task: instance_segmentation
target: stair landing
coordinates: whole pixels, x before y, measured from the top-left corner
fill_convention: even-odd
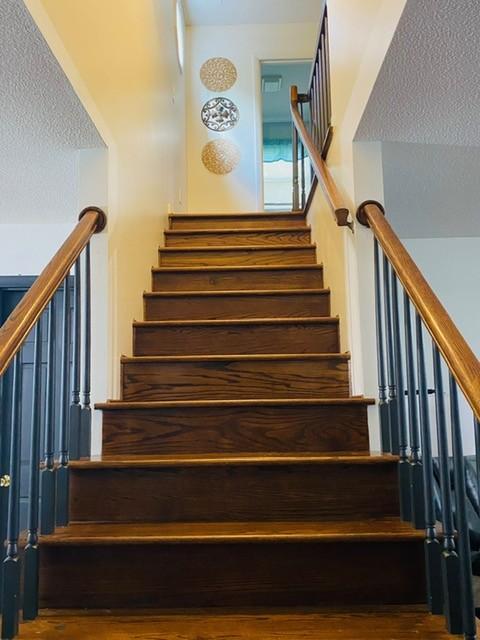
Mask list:
[[[356,610],[313,612],[308,611],[284,612],[253,611],[242,613],[179,612],[168,614],[159,614],[149,611],[86,611],[74,610],[64,611],[44,610],[37,621],[22,625],[21,640],[147,640],[312,640],[358,640],[363,637],[372,640],[410,640],[415,637],[424,640],[446,640],[453,638],[445,631],[443,617],[431,615],[421,608],[407,607],[387,607],[373,612],[360,608]]]

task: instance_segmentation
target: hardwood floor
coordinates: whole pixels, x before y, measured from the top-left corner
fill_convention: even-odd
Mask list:
[[[356,608],[348,610],[318,612],[304,611],[291,612],[251,611],[246,613],[179,612],[169,614],[146,611],[125,610],[120,612],[102,611],[44,611],[38,621],[22,625],[22,640],[115,640],[335,640],[410,640],[415,637],[424,640],[446,640],[453,638],[445,630],[442,616],[432,616],[420,608],[408,607],[381,608],[374,612]]]

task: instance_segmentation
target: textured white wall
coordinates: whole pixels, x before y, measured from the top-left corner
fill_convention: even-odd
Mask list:
[[[313,56],[318,23],[299,24],[207,26],[188,28],[187,118],[188,196],[188,209],[193,212],[222,211],[254,211],[263,208],[261,162],[261,125],[260,60],[308,59]],[[215,94],[207,90],[200,81],[199,72],[203,62],[212,57],[227,57],[237,66],[238,78],[236,84],[229,90],[221,94],[233,100],[240,110],[240,121],[236,127],[225,133],[214,133],[203,125],[200,115],[203,104]],[[241,158],[240,163],[234,171],[226,176],[219,176],[209,172],[202,164],[201,155],[203,146],[211,139],[228,139],[240,146]]]
[[[22,0],[3,0],[0,4],[0,76],[1,80],[0,107],[0,223],[48,223],[73,221],[78,213],[76,209],[78,197],[78,149],[105,146],[101,138],[26,8]]]
[[[477,0],[408,0],[403,14],[357,132],[357,139],[474,146],[480,144],[480,122],[478,116],[478,106],[480,95],[480,77],[478,71],[478,52],[480,48],[480,12]]]

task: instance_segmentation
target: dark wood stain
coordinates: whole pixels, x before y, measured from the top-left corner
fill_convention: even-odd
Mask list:
[[[367,451],[368,445],[367,407],[363,404],[339,405],[311,405],[243,406],[238,404],[231,406],[189,406],[169,408],[156,407],[139,409],[103,410],[103,454],[188,453],[219,452],[298,452]]]
[[[44,545],[41,570],[42,606],[64,608],[171,607],[307,606],[420,603],[424,601],[423,543],[421,538],[388,542],[361,540],[347,542],[331,540],[325,543],[306,540],[302,542],[216,543],[186,544],[118,544],[96,545],[74,544],[59,546]],[[412,564],[417,568],[414,581],[411,570]]]
[[[125,360],[122,365],[122,387],[124,400],[163,400],[222,399],[341,397],[347,397],[349,392],[348,360],[333,358],[303,358],[292,356],[284,359],[268,358],[242,358],[233,356],[222,359],[210,359],[170,360],[166,359],[146,360],[140,358]]]
[[[340,352],[338,318],[330,318],[330,292],[324,288],[322,266],[317,264],[304,213],[171,215],[166,248],[160,249],[161,268],[152,269],[153,292],[144,294],[145,321],[134,323],[134,357],[122,358],[122,400],[103,404],[103,458],[71,462],[71,525],[41,539],[41,602],[44,607],[75,608],[77,612],[53,613],[21,628],[24,639],[123,640],[130,638],[158,640],[357,640],[405,640],[415,634],[427,640],[446,638],[436,619],[412,607],[425,600],[423,535],[398,517],[397,459],[368,453],[367,399],[350,396],[349,356]],[[83,608],[114,610],[100,615],[84,614]]]
[[[179,269],[154,269],[152,273],[153,283],[153,291],[227,290],[264,289],[292,289],[319,288],[323,287],[323,269],[318,265],[306,265],[302,267],[297,266],[276,268],[217,268],[191,269],[187,271]]]
[[[133,329],[134,342],[133,353],[138,356],[161,355],[210,355],[213,348],[215,354],[287,353],[339,353],[339,333],[338,318],[321,318],[319,319],[274,319],[266,321],[254,320],[238,321],[209,321],[192,323],[186,322],[135,323]]]
[[[269,464],[264,460],[256,465],[237,462],[193,466],[175,465],[142,468],[74,467],[71,473],[71,516],[74,521],[107,521],[111,522],[148,521],[160,522],[283,521],[317,521],[349,518],[354,526],[354,521],[379,516],[394,516],[398,511],[396,460],[386,461],[381,465],[357,464],[341,461],[336,464],[325,464],[319,459],[317,464]],[[97,501],[98,487],[102,487],[102,501]]]
[[[228,319],[281,317],[317,317],[330,315],[330,291],[321,289],[310,292],[303,290],[297,290],[278,292],[222,292],[214,293],[200,292],[172,293],[150,293],[144,295],[145,320],[187,320],[193,317],[197,319]]]
[[[242,230],[209,230],[205,229],[201,230],[181,231],[174,231],[170,230],[165,232],[165,242],[166,246],[171,247],[175,246],[180,247],[185,246],[189,247],[200,246],[223,246],[243,245],[250,246],[255,245],[310,244],[311,240],[311,233],[310,229],[293,229],[295,228],[275,229],[268,229]]]
[[[170,228],[174,230],[177,229],[241,229],[270,228],[274,229],[279,227],[283,228],[287,227],[294,228],[306,228],[306,222],[304,213],[295,214],[289,213],[275,213],[252,214],[230,214],[226,215],[213,214],[209,215],[203,214],[199,215],[191,214],[172,214],[170,217]]]
[[[210,247],[180,248],[174,247],[159,249],[159,266],[180,266],[239,265],[283,265],[316,264],[316,251],[314,246],[291,245],[287,246],[277,246],[228,247]]]

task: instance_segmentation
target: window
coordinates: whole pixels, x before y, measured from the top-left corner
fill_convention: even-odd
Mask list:
[[[185,55],[185,21],[183,8],[181,0],[177,0],[176,5],[176,27],[177,49],[178,60],[181,71],[183,72],[184,67]]]

